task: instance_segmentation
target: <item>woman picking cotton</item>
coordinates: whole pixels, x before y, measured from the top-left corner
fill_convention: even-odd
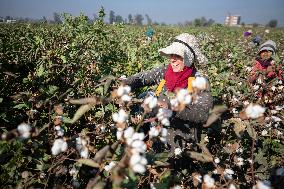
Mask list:
[[[158,86],[154,96],[148,96],[145,98],[146,104],[151,104],[150,110],[154,107],[153,103],[157,97],[157,104],[158,108],[156,116],[163,126],[167,128],[167,132],[163,141],[165,145],[161,150],[166,150],[172,154],[176,154],[186,149],[189,149],[200,140],[201,128],[202,123],[206,122],[211,108],[213,99],[209,91],[208,81],[203,76],[202,78],[194,64],[207,64],[207,59],[202,53],[199,47],[198,41],[196,37],[187,33],[184,33],[177,36],[172,43],[168,46],[159,50],[160,54],[167,57],[169,60],[169,64],[160,66],[151,70],[139,73],[129,77],[123,80],[124,85],[129,85],[133,90],[140,87],[157,85]],[[149,135],[153,134],[153,128],[151,128]],[[172,114],[171,110],[174,110]]]

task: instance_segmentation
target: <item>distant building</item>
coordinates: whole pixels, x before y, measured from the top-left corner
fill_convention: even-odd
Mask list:
[[[6,23],[16,23],[16,20],[6,20]]]
[[[240,15],[232,15],[228,14],[230,15],[226,16],[225,23],[225,25],[230,26],[238,26],[240,25],[241,17]]]

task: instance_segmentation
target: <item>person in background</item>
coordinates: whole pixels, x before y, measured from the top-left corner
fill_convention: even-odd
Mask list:
[[[261,42],[261,37],[259,35],[255,36],[252,40],[252,42],[255,44],[253,45],[259,46]]]
[[[265,81],[269,81],[275,78],[282,80],[282,74],[283,72],[280,67],[277,67],[274,63],[273,59],[273,55],[275,55],[276,51],[276,44],[273,40],[269,40],[265,42],[259,47],[259,48],[253,67],[251,71],[248,79],[251,84],[254,84],[259,76],[259,73],[263,75]]]
[[[249,31],[246,31],[243,33],[244,37],[248,38],[249,37],[252,35],[252,30],[247,30]]]
[[[155,95],[158,97],[158,106],[162,108],[166,108],[170,109],[171,104],[169,102],[168,94],[174,93],[176,90],[183,89],[189,89],[191,86],[192,78],[195,79],[201,77],[195,66],[197,64],[206,64],[208,61],[199,48],[198,41],[196,37],[187,33],[183,33],[175,37],[174,41],[168,46],[159,50],[160,54],[167,57],[169,60],[169,64],[160,66],[148,71],[142,72],[129,77],[123,80],[124,85],[128,85],[133,89],[148,86],[158,85]],[[189,147],[189,145],[195,144],[200,140],[202,124],[208,120],[209,112],[213,105],[213,99],[209,91],[209,87],[207,89],[200,92],[196,103],[187,105],[183,110],[174,114],[170,119],[170,123],[167,134],[167,142],[164,149],[160,151],[168,150],[170,154],[174,154],[176,148],[178,148],[182,150]]]
[[[152,40],[154,34],[154,30],[150,25],[147,29],[146,34],[147,40],[150,41]]]

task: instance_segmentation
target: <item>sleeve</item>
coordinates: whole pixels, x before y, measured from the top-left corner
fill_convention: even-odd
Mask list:
[[[160,80],[164,78],[164,73],[166,68],[165,66],[161,66],[151,70],[139,73],[129,77],[124,80],[123,81],[124,85],[129,85],[132,89],[137,88],[145,86],[151,86],[159,83]]]
[[[252,69],[250,73],[249,74],[248,80],[250,83],[254,83],[256,80],[258,76],[257,72],[259,71],[258,66],[257,68],[257,64],[256,62]]]
[[[197,123],[203,123],[207,121],[209,115],[209,111],[213,106],[213,98],[209,91],[205,91],[201,93],[200,94],[196,103],[191,105],[187,105],[184,110],[181,111],[176,113],[175,117],[183,120],[192,122]]]

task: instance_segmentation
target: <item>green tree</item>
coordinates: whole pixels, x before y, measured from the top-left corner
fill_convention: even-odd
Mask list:
[[[144,17],[140,14],[138,14],[134,16],[134,21],[136,25],[143,25],[143,23]]]
[[[119,15],[118,14],[115,18],[115,22],[118,23],[123,23],[123,17]]]
[[[129,24],[133,24],[133,18],[131,14],[129,14],[128,17],[128,22]]]
[[[269,27],[273,28],[277,27],[278,21],[275,19],[273,19],[269,21],[267,25]]]
[[[62,23],[62,21],[60,17],[60,14],[55,12],[53,14],[53,18],[55,23]]]

